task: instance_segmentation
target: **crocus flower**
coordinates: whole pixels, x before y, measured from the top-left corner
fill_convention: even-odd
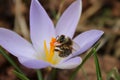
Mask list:
[[[31,42],[29,42],[14,32],[7,29],[1,28],[0,29],[0,45],[13,55],[17,57],[20,63],[29,68],[38,69],[49,67],[51,67],[63,69],[69,69],[77,67],[81,62],[82,60],[78,55],[84,52],[88,49],[102,36],[103,32],[104,31],[96,30],[90,30],[82,33],[73,39],[73,35],[74,35],[77,24],[79,20],[81,13],[82,4],[81,6],[81,0],[77,0],[74,2],[67,8],[58,21],[55,28],[52,22],[48,16],[46,12],[39,2],[38,0],[32,0],[30,10],[30,32]],[[60,35],[65,35],[63,36],[67,37],[73,41],[71,42],[73,42],[80,46],[79,47],[69,55],[65,57],[60,57],[58,52],[55,51],[56,45],[55,45],[57,41],[57,37],[62,36]],[[72,48],[76,46],[72,45]]]

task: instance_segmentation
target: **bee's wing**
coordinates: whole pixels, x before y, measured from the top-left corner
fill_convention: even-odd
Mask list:
[[[80,49],[80,47],[77,43],[73,42],[73,51],[76,51]]]

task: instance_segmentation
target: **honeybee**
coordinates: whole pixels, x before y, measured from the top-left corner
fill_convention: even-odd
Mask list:
[[[71,53],[72,55],[73,48],[73,44],[74,44],[71,38],[67,37],[66,37],[63,35],[61,35],[61,36],[57,38],[57,43],[59,44],[56,44],[55,49],[56,52],[59,52],[58,56],[59,55],[61,57],[66,57],[70,55]]]

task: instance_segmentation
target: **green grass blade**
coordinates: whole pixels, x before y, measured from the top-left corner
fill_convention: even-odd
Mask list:
[[[40,70],[36,70],[38,78],[38,80],[43,80],[41,71]]]
[[[18,72],[23,73],[21,70],[12,59],[0,46],[0,54],[1,52],[2,56],[6,57],[4,58],[8,60],[8,61]]]
[[[86,72],[83,67],[82,69],[81,67],[82,72],[85,77],[85,80],[89,80]]]
[[[92,49],[85,57],[82,62],[75,70],[72,74],[69,80],[74,80],[76,75],[79,70],[79,68],[80,70],[83,65],[89,58],[93,53],[94,55],[94,49],[96,49],[98,47],[99,43],[95,45]]]
[[[117,69],[115,68],[111,70],[107,75],[107,79],[105,80],[110,80],[111,78],[111,77],[115,80],[120,80],[120,75]]]
[[[116,67],[114,70],[114,75],[116,79],[116,80],[120,80],[120,75]]]
[[[21,73],[18,72],[14,70],[13,73],[14,71],[14,73],[19,79],[24,80],[31,80],[29,79]]]
[[[94,49],[94,59],[96,68],[97,80],[102,80],[101,72],[99,63],[96,51],[96,49]]]
[[[114,69],[112,69],[107,75],[107,79],[105,80],[110,80],[110,79],[112,76],[114,72]]]

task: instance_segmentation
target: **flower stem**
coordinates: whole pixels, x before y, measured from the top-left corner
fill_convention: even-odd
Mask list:
[[[43,80],[41,71],[40,70],[36,70],[38,78],[38,80]]]

